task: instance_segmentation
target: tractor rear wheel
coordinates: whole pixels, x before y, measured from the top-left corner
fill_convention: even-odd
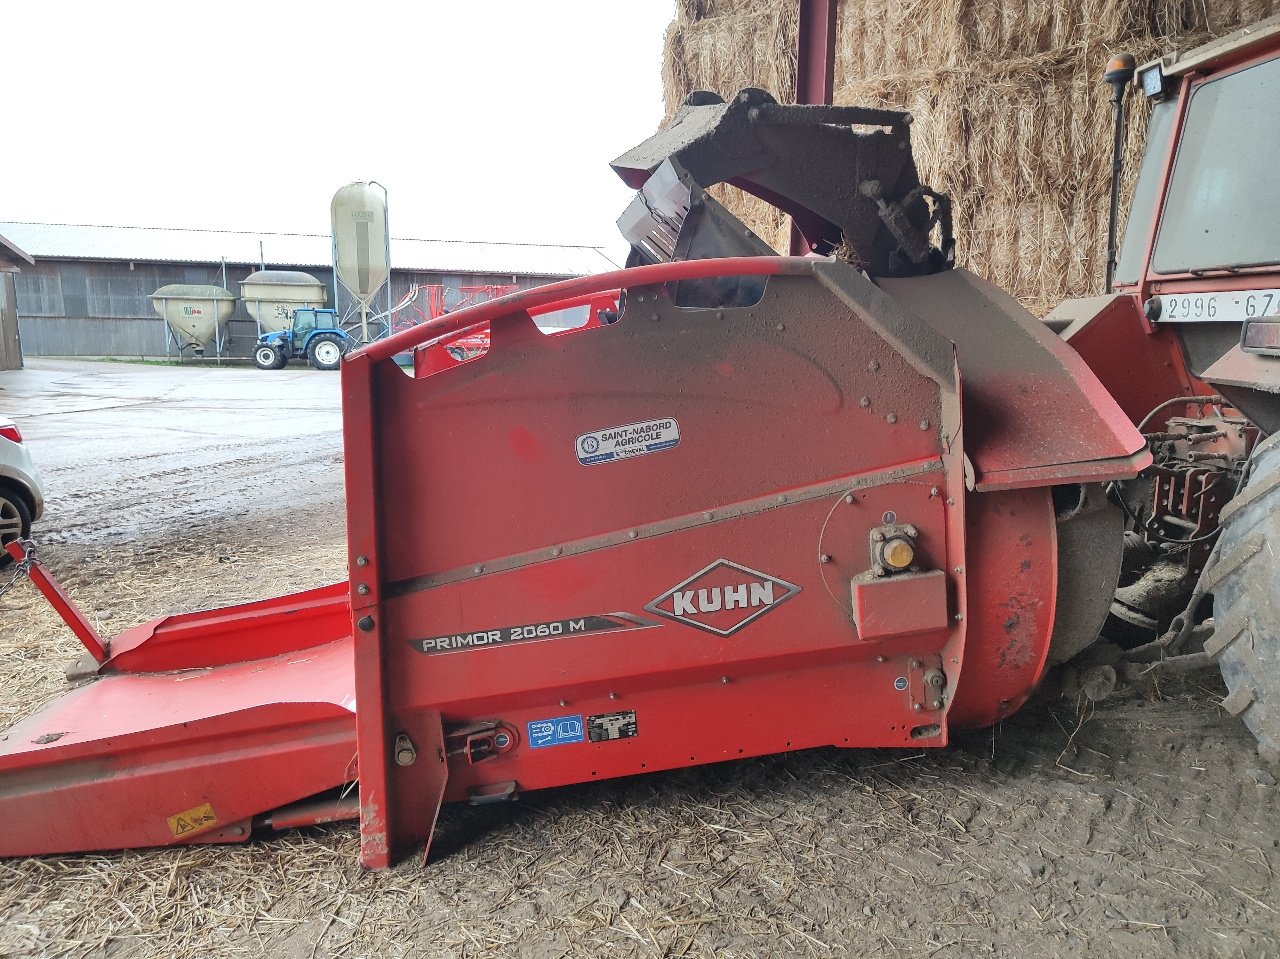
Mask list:
[[[307,348],[308,358],[312,366],[319,370],[335,370],[339,368],[345,350],[342,340],[334,334],[319,334],[312,338]]]
[[[1214,634],[1205,647],[1218,661],[1229,692],[1222,706],[1242,719],[1257,738],[1259,756],[1270,762],[1280,762],[1280,566],[1273,557],[1280,540],[1280,433],[1257,445],[1252,457],[1252,470],[1246,486],[1221,512],[1222,533],[1215,563],[1205,572],[1205,583],[1214,596]]]
[[[287,363],[287,357],[282,349],[276,346],[268,345],[259,345],[254,352],[255,365],[260,369],[269,370],[277,370],[283,368]]]

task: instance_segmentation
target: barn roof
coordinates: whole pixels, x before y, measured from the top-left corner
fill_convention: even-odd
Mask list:
[[[15,243],[4,236],[0,234],[0,266],[11,267],[22,263],[33,264],[34,259]]]
[[[308,234],[94,225],[0,222],[0,232],[36,258],[188,263],[219,263],[224,257],[229,264],[256,265],[263,259],[268,266],[326,267],[332,264],[331,239],[327,234]],[[394,269],[428,272],[564,276],[586,275],[617,268],[599,247],[589,246],[391,238],[391,262]]]

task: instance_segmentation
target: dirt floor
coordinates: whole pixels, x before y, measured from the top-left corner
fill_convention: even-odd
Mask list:
[[[354,824],[312,829],[232,848],[200,848],[0,861],[0,956],[206,957],[266,954],[294,959],[332,956],[725,957],[806,956],[1033,957],[1280,956],[1280,804],[1271,774],[1261,768],[1246,730],[1217,707],[1220,682],[1207,673],[1151,699],[1125,692],[1094,709],[1045,695],[997,729],[974,733],[937,753],[815,751],[551,791],[502,807],[445,809],[431,867],[411,861],[377,874],[359,868]],[[226,604],[342,578],[344,560],[336,377],[305,372],[201,371],[37,361],[25,372],[0,374],[0,410],[18,419],[47,475],[51,508],[37,530],[42,557],[106,633],[167,612]],[[79,647],[25,580],[0,598],[0,728],[57,692]]]

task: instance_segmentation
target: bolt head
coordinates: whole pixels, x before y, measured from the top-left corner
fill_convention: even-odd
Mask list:
[[[921,661],[917,659],[912,659],[910,662],[910,667],[913,669],[917,669],[921,668]]]
[[[890,424],[895,424],[897,421],[897,416],[893,413],[889,413],[886,417],[886,421]]]
[[[918,712],[923,710],[923,705],[920,703],[914,703],[913,706],[913,710]]]
[[[368,565],[369,561],[366,556],[361,555],[356,557],[356,561],[357,565],[363,567]]]
[[[932,704],[933,709],[937,710],[941,710],[943,706],[943,701],[940,699],[935,699]]]
[[[883,663],[887,661],[887,657],[883,655],[877,655],[875,661],[878,663]]]
[[[369,616],[364,616],[359,619],[357,623],[358,628],[362,631],[368,632],[373,630],[375,624],[373,618]]]
[[[833,560],[830,554],[823,553],[820,557],[820,562],[824,564],[828,564]]]
[[[357,587],[357,593],[360,595],[366,595],[369,593],[369,589],[368,585],[364,584],[359,584]]]

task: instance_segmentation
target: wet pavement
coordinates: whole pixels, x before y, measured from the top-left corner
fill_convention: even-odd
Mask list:
[[[341,540],[344,516],[339,375],[302,368],[264,372],[250,367],[168,366],[30,358],[24,370],[0,372],[0,414],[15,419],[46,481],[46,513],[33,530],[36,543],[102,545],[124,542],[142,543],[179,534],[219,533],[231,526],[268,522],[278,534],[282,525],[301,520],[313,528],[331,522]]]

